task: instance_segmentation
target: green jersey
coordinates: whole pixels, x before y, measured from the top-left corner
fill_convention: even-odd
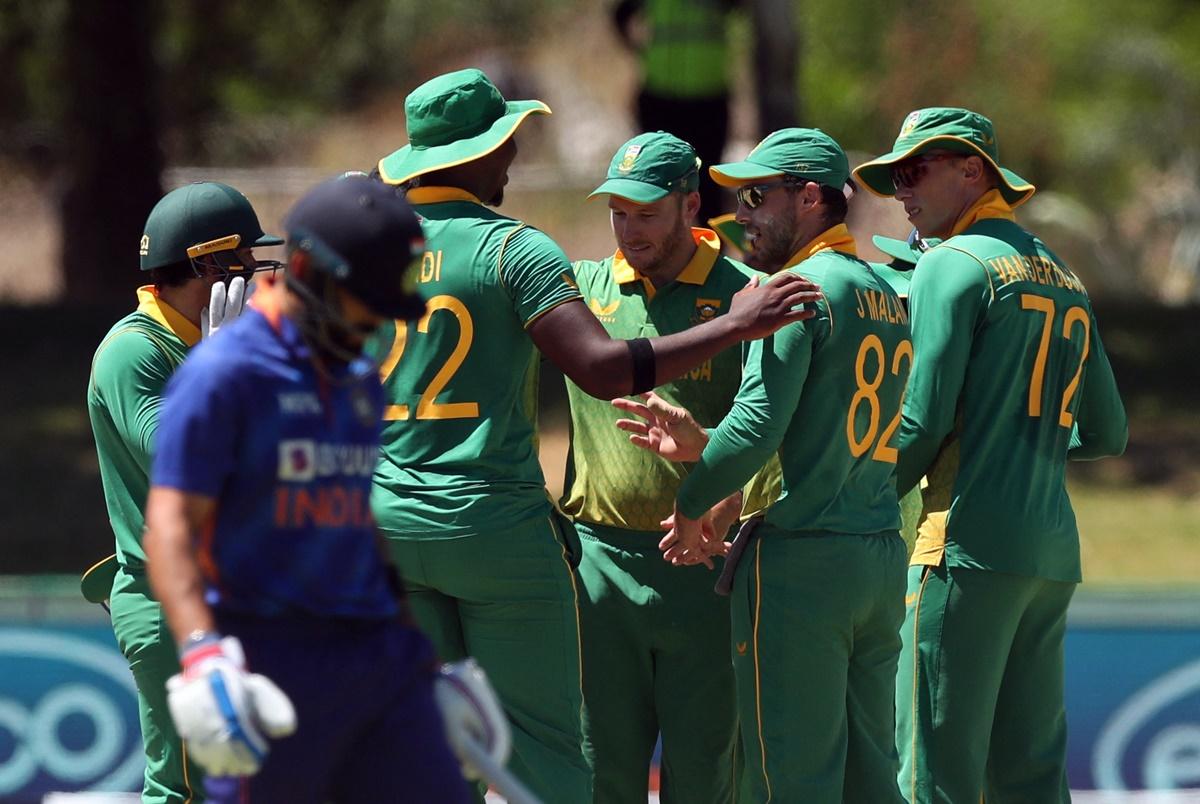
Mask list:
[[[115,536],[118,561],[126,567],[139,567],[146,562],[141,540],[144,524],[143,513],[149,486],[151,453],[165,384],[201,336],[197,327],[156,296],[152,285],[138,289],[139,309],[117,322],[101,342],[93,358],[87,396],[89,416],[94,435],[107,509]]]
[[[418,279],[428,310],[419,321],[400,322],[381,331],[381,376],[389,405],[385,408],[381,460],[376,471],[372,507],[380,527],[393,533],[442,538],[472,535],[550,513],[551,507],[539,463],[535,436],[538,354],[525,328],[555,306],[581,298],[571,266],[561,249],[542,232],[490,210],[465,191],[441,187],[411,189],[407,197],[422,220],[427,245]]]
[[[963,217],[958,234],[923,254],[913,275],[910,299],[915,357],[901,427],[898,489],[903,494],[925,474],[924,507],[913,563],[985,569],[1068,582],[1081,580],[1077,527],[1065,485],[1065,460],[1100,456],[1123,450],[1127,430],[1125,414],[1084,285],[1038,238],[1017,225],[1007,204],[993,190]]]
[[[896,259],[888,263],[869,263],[871,267],[895,292],[907,308],[907,302],[912,274],[915,264]]]
[[[623,415],[607,401],[593,398],[567,380],[571,420],[571,440],[562,510],[573,518],[590,523],[643,531],[661,531],[660,522],[672,513],[675,494],[688,468],[666,460],[629,443],[627,436],[614,425]],[[756,272],[719,254],[719,240],[713,231],[697,228],[692,231],[697,247],[694,256],[674,281],[657,290],[626,261],[620,251],[603,261],[581,261],[574,265],[580,288],[590,308],[611,336],[619,339],[648,338],[679,332],[728,312],[731,298]],[[654,390],[667,401],[688,409],[703,426],[714,426],[730,409],[741,378],[741,348],[727,349],[681,377]]]
[[[733,489],[741,485],[777,451],[782,471],[781,497],[766,511],[765,525],[781,531],[868,534],[897,530],[900,523],[894,476],[901,399],[912,356],[907,314],[895,293],[866,263],[856,258],[854,242],[844,224],[823,233],[793,258],[785,270],[793,270],[820,285],[823,293],[814,318],[788,325],[764,340],[752,342],[734,407],[714,431],[700,461],[681,487],[677,503],[683,514],[695,518]]]

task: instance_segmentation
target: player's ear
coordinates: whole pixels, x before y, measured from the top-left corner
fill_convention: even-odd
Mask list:
[[[699,191],[692,191],[684,194],[683,199],[682,210],[685,220],[690,221],[695,221],[699,213],[701,202]]]
[[[295,278],[301,281],[306,281],[310,268],[310,255],[305,251],[301,249],[295,249],[289,254],[287,269],[290,274]]]

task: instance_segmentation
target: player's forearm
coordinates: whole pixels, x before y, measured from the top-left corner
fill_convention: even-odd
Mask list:
[[[743,433],[733,435],[730,429],[723,427],[711,432],[713,437],[700,460],[680,487],[677,497],[677,507],[686,517],[698,519],[747,483],[757,470],[763,466],[774,452],[774,448],[750,435]]]
[[[204,585],[195,553],[196,533],[200,525],[194,506],[189,505],[186,494],[173,488],[153,487],[147,501],[144,546],[147,556],[147,570],[152,592],[163,607],[165,617],[177,644],[181,644],[195,631],[215,631],[215,623],[210,610],[204,600]]]
[[[1094,325],[1093,351],[1083,385],[1068,457],[1072,460],[1092,460],[1123,454],[1128,440],[1128,424],[1126,412],[1120,396],[1112,369]]]
[[[568,377],[585,392],[597,398],[610,399],[644,389],[634,389],[635,371],[634,354],[627,341],[606,338],[581,338],[574,346],[577,355],[562,366]],[[720,318],[682,332],[648,340],[653,351],[654,387],[660,386],[683,375],[724,350],[739,343],[740,339],[734,329]]]

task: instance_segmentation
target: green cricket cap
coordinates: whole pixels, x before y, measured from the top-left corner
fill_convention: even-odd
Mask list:
[[[409,143],[381,160],[378,165],[381,177],[388,184],[402,184],[422,174],[459,165],[486,156],[512,137],[519,125],[531,114],[551,114],[549,107],[539,100],[505,101],[499,90],[481,70],[470,68],[435,77],[412,91],[405,100],[406,127]]]
[[[915,228],[906,240],[903,240],[876,235],[872,236],[872,241],[876,248],[894,259],[915,265],[923,253],[941,242],[940,238],[921,238]]]
[[[913,111],[906,117],[890,152],[855,168],[853,175],[874,194],[885,197],[894,196],[895,189],[891,176],[891,167],[902,160],[917,156],[935,149],[980,156],[998,172],[1002,180],[999,190],[1007,202],[1015,208],[1032,197],[1036,188],[1014,172],[1000,166],[997,140],[992,121],[983,115],[966,109],[949,107],[932,107]]]
[[[842,191],[849,176],[849,165],[845,152],[835,140],[821,130],[813,128],[786,128],[771,133],[756,146],[745,159],[739,162],[715,165],[708,169],[714,181],[725,187],[735,187],[760,180],[786,175],[813,181]]]
[[[648,204],[660,200],[672,192],[692,192],[698,190],[700,161],[693,147],[681,139],[669,133],[659,131],[641,134],[631,139],[619,148],[611,161],[605,181],[587,197],[603,194],[615,195],[638,204]]]
[[[141,270],[145,271],[215,252],[248,247],[282,245],[282,238],[264,233],[254,210],[247,198],[235,188],[216,182],[196,182],[174,189],[159,200],[148,216],[139,248]]]

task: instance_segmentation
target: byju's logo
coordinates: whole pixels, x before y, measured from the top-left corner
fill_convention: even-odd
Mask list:
[[[129,791],[139,789],[144,766],[136,714],[136,688],[128,667],[119,653],[96,642],[67,634],[20,628],[0,627],[0,801],[55,790]]]
[[[1115,790],[1154,789],[1180,789],[1200,786],[1200,659],[1165,673],[1134,694],[1119,707],[1100,732],[1092,758],[1092,773],[1098,788]]]

